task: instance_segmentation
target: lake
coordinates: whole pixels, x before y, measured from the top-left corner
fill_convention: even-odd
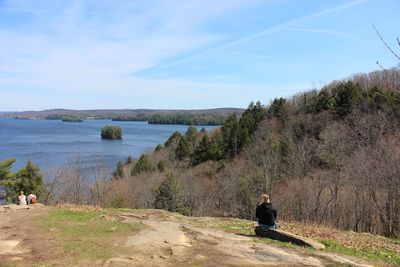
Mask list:
[[[59,120],[32,120],[0,119],[0,161],[10,158],[16,158],[13,169],[15,170],[25,166],[27,160],[31,159],[34,163],[39,165],[41,169],[60,167],[64,165],[75,158],[80,157],[86,168],[97,164],[101,161],[106,163],[111,169],[115,168],[118,161],[125,161],[129,155],[135,158],[139,157],[142,153],[151,151],[159,144],[163,144],[173,132],[178,131],[182,133],[186,131],[188,126],[182,125],[163,125],[147,124],[147,122],[130,122],[103,120],[87,120],[83,122],[63,122]],[[100,138],[101,128],[106,125],[116,125],[122,127],[123,131],[123,140],[104,140]],[[204,126],[207,131],[215,128],[215,126]],[[203,127],[197,127],[199,131]]]

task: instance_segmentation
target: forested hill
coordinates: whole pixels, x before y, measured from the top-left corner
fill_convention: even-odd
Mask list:
[[[279,98],[265,106],[253,102],[241,117],[232,115],[225,120],[222,128],[208,133],[190,127],[185,134],[175,133],[152,153],[141,157],[137,160],[119,164],[111,184],[127,206],[139,208],[156,207],[192,215],[220,215],[254,219],[255,207],[260,193],[270,193],[281,218],[287,221],[300,221],[328,225],[338,228],[374,233],[400,238],[400,73],[399,68],[365,74],[358,74],[344,80],[333,82],[321,89],[300,93],[289,99]]]
[[[223,117],[233,113],[240,115],[244,110],[239,108],[216,108],[214,109],[182,110],[172,110],[150,109],[109,109],[87,110],[52,109],[48,110],[36,111],[10,112],[0,113],[0,118],[14,118],[37,119],[55,119],[72,118],[89,119],[87,118],[104,119],[129,120],[146,120],[153,115],[169,115],[176,114],[199,115],[211,115]]]

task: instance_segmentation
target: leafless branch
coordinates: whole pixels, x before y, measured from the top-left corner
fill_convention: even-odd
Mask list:
[[[390,52],[399,60],[400,60],[400,58],[391,48],[385,41],[373,23],[372,24],[372,25],[375,31],[380,39]],[[399,42],[400,45],[399,39],[396,40]]]
[[[376,61],[376,63],[382,70],[386,71],[386,69],[382,67],[378,61]]]

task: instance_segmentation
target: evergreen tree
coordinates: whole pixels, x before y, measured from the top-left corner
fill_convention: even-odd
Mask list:
[[[269,115],[278,119],[281,123],[285,123],[288,119],[288,112],[286,108],[286,99],[284,98],[275,98],[272,103],[268,111]]]
[[[157,169],[161,172],[164,172],[165,170],[165,162],[163,161],[159,161],[157,165]]]
[[[175,157],[179,160],[183,160],[190,156],[191,151],[191,147],[189,143],[185,137],[182,137],[179,141],[177,146],[175,150]]]
[[[133,159],[131,155],[129,155],[126,161],[126,164],[129,164],[133,162]]]
[[[235,114],[230,114],[227,118],[224,123],[222,130],[225,145],[225,149],[227,153],[233,157],[234,157],[238,154],[239,150],[238,144],[239,132],[239,124]]]
[[[316,112],[320,112],[324,110],[330,110],[333,108],[334,104],[334,99],[331,95],[327,90],[321,90],[318,95],[317,98],[316,108]]]
[[[15,176],[16,181],[15,182],[13,188],[15,198],[15,201],[20,191],[24,191],[26,194],[33,193],[40,199],[44,195],[45,191],[43,175],[40,172],[39,167],[31,162],[31,160],[28,160],[27,165],[23,168],[18,171]]]
[[[193,147],[195,146],[195,144],[197,133],[197,129],[195,127],[191,126],[189,128],[188,126],[187,132],[186,130],[185,136],[190,145]]]
[[[166,178],[159,186],[155,192],[155,198],[154,207],[158,209],[162,209],[167,210],[173,212],[177,212],[185,215],[188,214],[188,211],[184,196],[177,180],[175,176],[169,173]]]
[[[113,173],[113,177],[116,179],[122,178],[124,174],[124,166],[125,164],[121,161],[120,160],[117,164],[117,168],[116,169]]]
[[[141,174],[142,173],[151,172],[155,170],[155,168],[151,163],[147,155],[143,154],[136,163],[131,173],[133,175]]]
[[[11,172],[11,169],[12,165],[16,160],[15,158],[11,158],[0,162],[0,185],[5,185],[15,174]]]
[[[263,119],[266,113],[265,109],[264,109],[259,101],[255,104],[252,101],[246,110],[242,115],[242,116],[239,121],[240,126],[242,127],[246,127],[248,130],[249,134],[251,134],[255,131],[257,127],[259,122]]]
[[[15,173],[11,172],[11,168],[13,163],[15,162],[15,158],[11,158],[13,159],[8,159],[0,162],[0,186],[4,186],[5,188],[5,197],[7,201],[12,201],[12,197],[14,197],[15,193],[13,190],[14,186],[16,182],[15,177]]]
[[[223,137],[221,133],[216,133],[211,140],[208,151],[208,157],[212,160],[217,161],[225,158],[224,143]]]
[[[336,113],[340,116],[342,117],[350,113],[354,110],[360,99],[361,91],[359,87],[354,83],[350,81],[347,82],[338,84],[333,90],[333,94],[335,98],[335,103]]]
[[[178,142],[182,137],[182,135],[177,131],[175,131],[168,139],[165,143],[165,147],[169,147],[173,144]]]
[[[191,160],[191,165],[197,165],[210,159],[211,159],[210,154],[210,142],[207,134],[205,135],[204,135],[200,142],[198,146],[196,147]]]

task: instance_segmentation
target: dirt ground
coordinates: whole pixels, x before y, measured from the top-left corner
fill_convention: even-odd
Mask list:
[[[144,225],[143,229],[137,233],[112,240],[124,245],[128,249],[125,255],[121,255],[103,260],[81,262],[80,266],[370,266],[359,260],[328,253],[310,250],[279,247],[254,241],[253,237],[235,234],[191,224],[187,218],[180,215],[159,210],[149,210],[138,212],[123,211],[111,214],[124,223],[140,223]],[[33,218],[37,216],[44,216],[53,208],[39,206],[29,209],[11,209],[0,211],[0,266],[18,266],[45,265],[68,266],[68,261],[55,258],[49,246],[50,242],[49,235],[39,235],[34,225],[29,222],[29,218]]]

